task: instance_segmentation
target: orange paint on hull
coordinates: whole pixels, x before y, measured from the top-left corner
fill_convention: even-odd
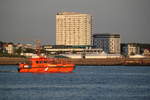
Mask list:
[[[71,72],[75,69],[75,65],[65,61],[66,60],[61,59],[45,58],[42,57],[38,58],[32,58],[30,59],[32,63],[30,65],[28,64],[20,64],[19,67],[18,71],[20,72],[24,72],[25,74],[25,72],[36,73],[64,73]]]
[[[42,72],[49,73],[61,73],[72,72],[74,69],[74,67],[35,67],[33,68],[21,68],[20,67],[19,72],[23,72],[26,73],[24,72],[37,73],[37,72],[40,73],[44,73]]]

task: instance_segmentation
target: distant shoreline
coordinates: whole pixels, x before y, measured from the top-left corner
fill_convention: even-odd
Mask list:
[[[125,66],[150,66],[150,58],[133,58],[135,59],[131,58],[116,58],[100,59],[101,58],[97,59],[98,58],[92,59],[72,59],[64,58],[60,58],[58,59],[63,59],[71,62],[78,66],[93,66],[91,65],[98,66],[122,66],[120,65]],[[29,62],[28,58],[12,57],[0,57],[0,65],[18,65],[20,63],[30,63],[30,60]]]

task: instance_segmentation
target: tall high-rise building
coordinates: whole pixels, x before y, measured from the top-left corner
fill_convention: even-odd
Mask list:
[[[56,16],[56,45],[70,45],[72,46],[91,45],[91,41],[92,28],[91,20],[92,21],[91,15],[87,14],[84,14],[72,12],[64,12],[62,13],[58,13]]]

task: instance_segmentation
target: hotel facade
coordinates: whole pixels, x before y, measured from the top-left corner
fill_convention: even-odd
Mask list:
[[[84,14],[72,12],[65,12],[61,13],[58,13],[56,16],[56,45],[64,45],[79,46],[83,45],[84,46],[88,45],[92,45],[92,41],[91,37],[92,39],[91,33],[92,35],[92,20],[91,15],[88,14]]]

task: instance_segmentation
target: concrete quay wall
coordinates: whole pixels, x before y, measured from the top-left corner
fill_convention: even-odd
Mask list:
[[[77,65],[96,65],[111,66],[121,65],[130,66],[138,65],[143,66],[149,66],[150,64],[150,59],[135,59],[123,58],[119,59],[121,58],[117,59],[119,58],[110,58],[108,59],[71,59],[72,62]]]
[[[24,58],[12,57],[0,57],[0,65],[18,65],[19,63],[28,62],[28,59]]]
[[[62,60],[71,62],[77,65],[89,66],[94,65],[100,66],[100,65],[104,66],[108,66],[123,65],[133,66],[135,65],[146,66],[150,66],[150,58],[146,58],[142,59],[136,58],[132,59],[134,58],[130,59],[132,58],[116,58],[100,59],[71,59],[63,58],[59,58],[59,60]],[[20,63],[30,63],[30,61],[26,58],[9,57],[0,57],[0,65],[16,65]]]
[[[118,59],[71,59],[72,62],[77,65],[122,65],[123,61],[124,60]]]

